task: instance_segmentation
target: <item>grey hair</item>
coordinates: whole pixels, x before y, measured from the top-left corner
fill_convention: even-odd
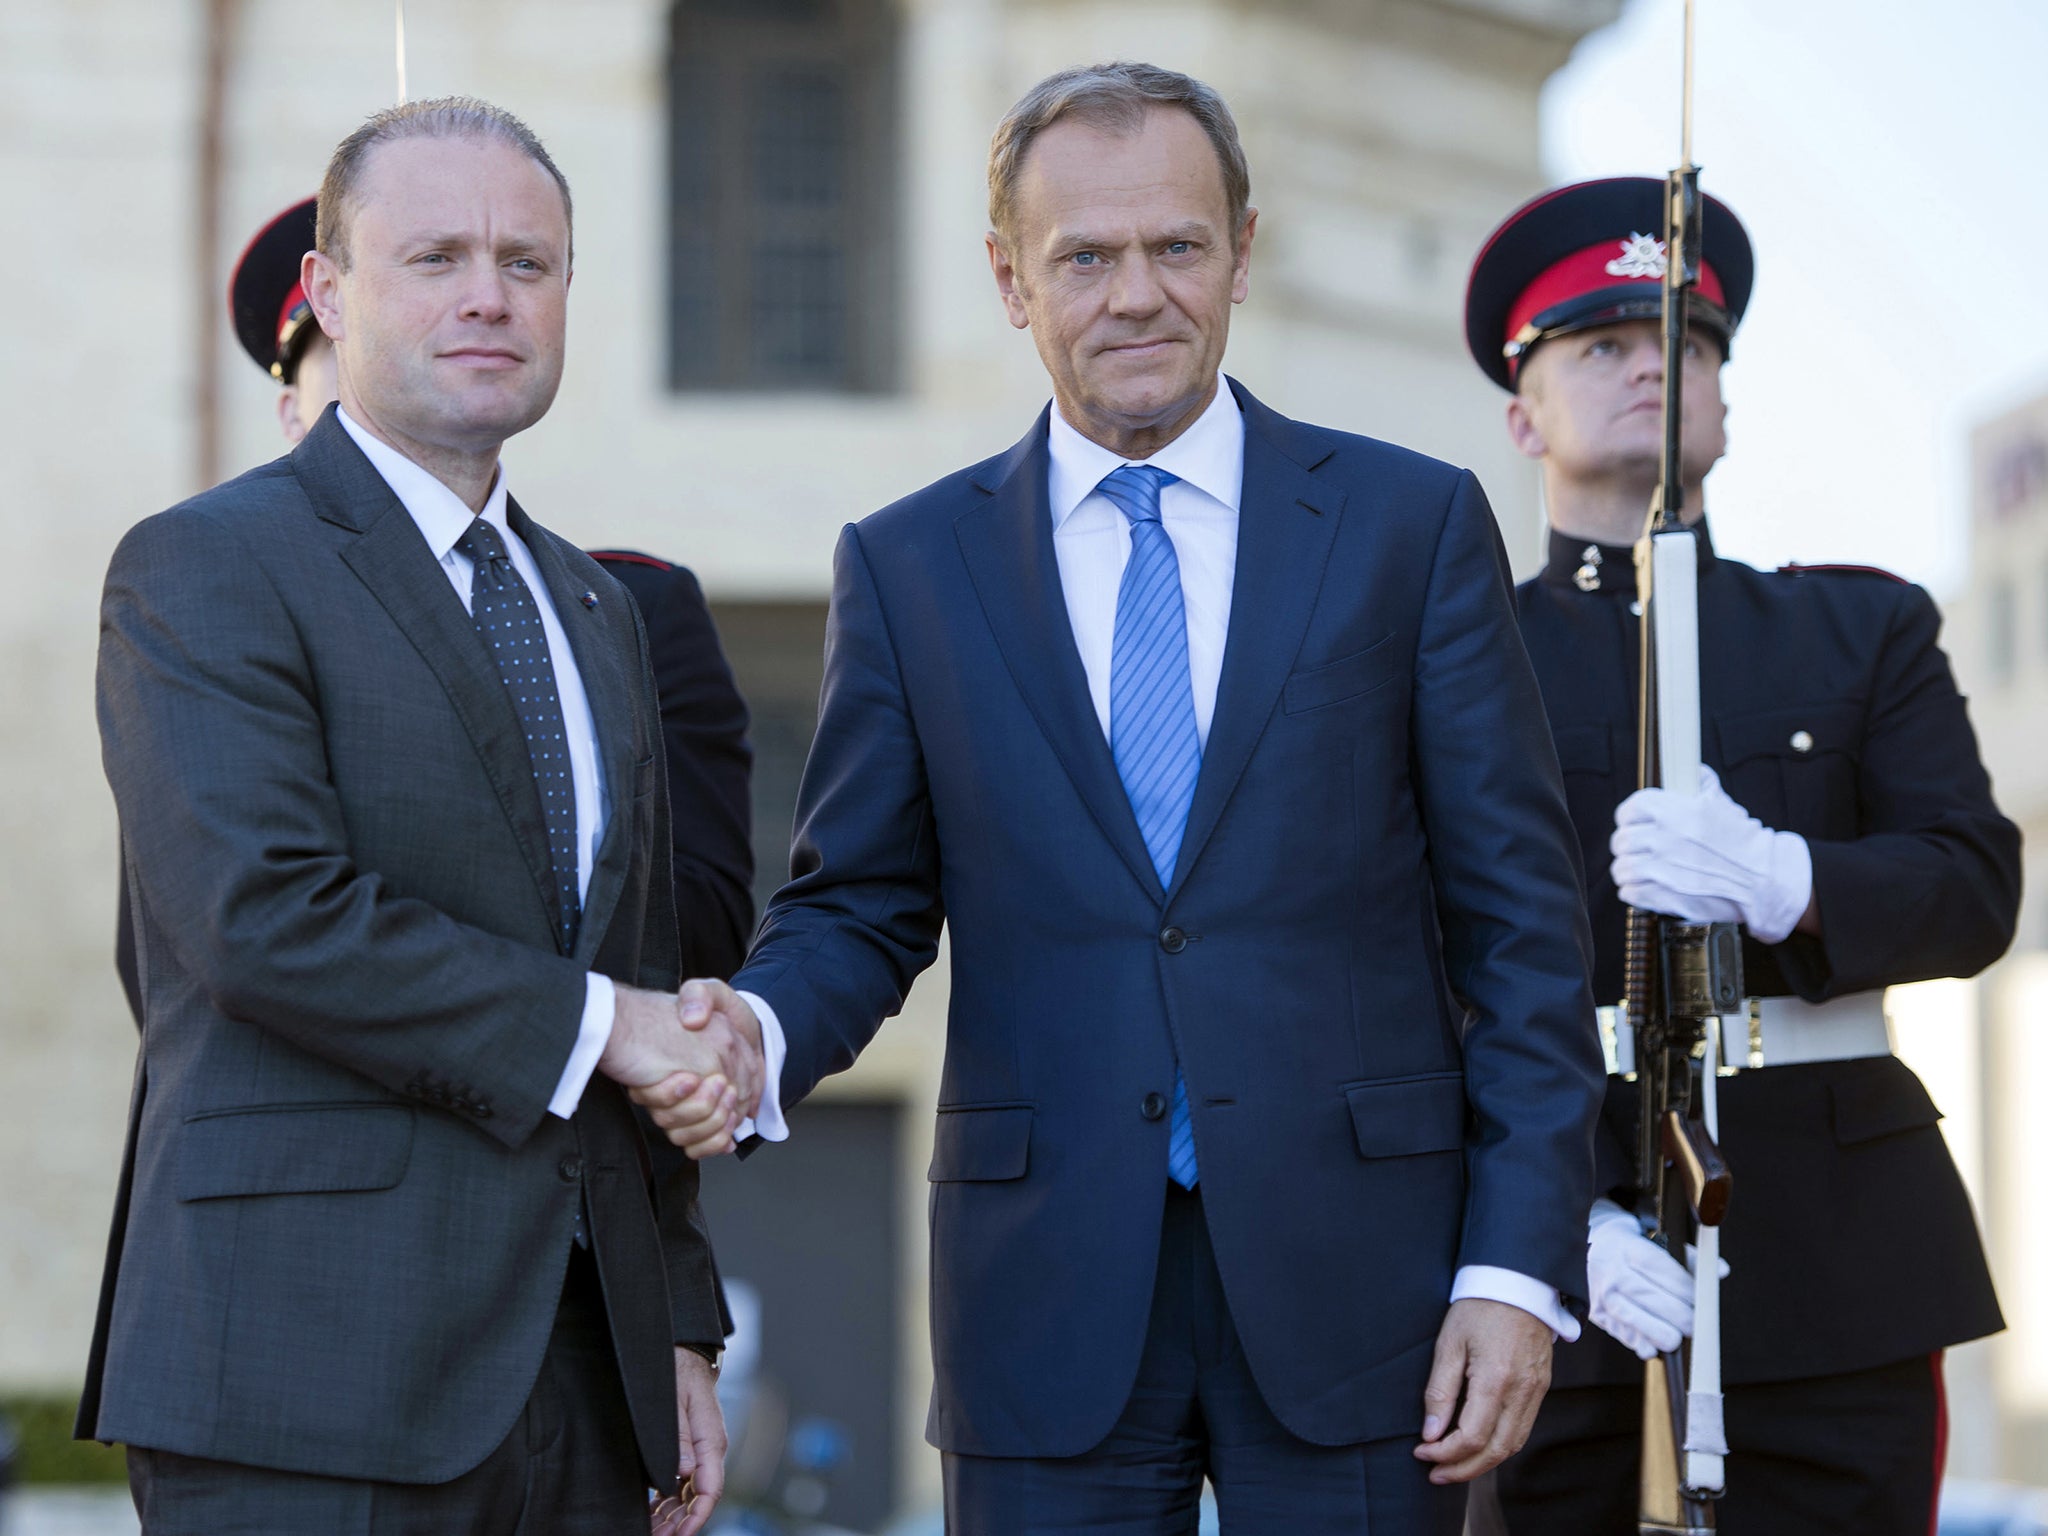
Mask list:
[[[477,97],[451,96],[398,104],[373,114],[335,148],[319,190],[315,246],[345,270],[348,266],[348,221],[353,196],[369,152],[380,144],[415,138],[496,140],[525,154],[549,174],[561,192],[566,222],[571,229],[570,254],[573,260],[573,210],[568,182],[535,133],[517,116]]]
[[[992,140],[988,164],[989,218],[999,238],[1010,240],[1016,186],[1026,152],[1036,137],[1055,123],[1070,118],[1113,131],[1135,133],[1149,110],[1164,107],[1185,110],[1205,132],[1218,156],[1229,212],[1233,248],[1249,208],[1250,174],[1233,115],[1216,90],[1186,75],[1143,62],[1118,61],[1060,71],[1040,81],[1006,113]]]

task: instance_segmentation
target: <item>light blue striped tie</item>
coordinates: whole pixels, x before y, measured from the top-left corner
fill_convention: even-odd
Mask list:
[[[1159,490],[1178,477],[1154,467],[1124,465],[1105,477],[1098,487],[1130,522],[1131,548],[1118,593],[1111,667],[1110,707],[1112,755],[1162,886],[1170,887],[1200,767],[1201,749],[1193,703],[1184,605],[1176,551],[1160,517]],[[1171,1112],[1168,1175],[1191,1190],[1199,1178],[1185,1078],[1176,1066]]]

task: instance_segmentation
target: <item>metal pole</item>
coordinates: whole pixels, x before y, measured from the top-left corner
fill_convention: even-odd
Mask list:
[[[223,277],[220,237],[224,198],[227,76],[230,66],[237,0],[209,0],[205,8],[199,118],[195,160],[193,301],[195,328],[191,349],[194,366],[194,469],[198,489],[212,486],[222,478],[219,319]]]

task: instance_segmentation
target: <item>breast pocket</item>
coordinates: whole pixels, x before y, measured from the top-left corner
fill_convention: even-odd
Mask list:
[[[1389,684],[1402,672],[1405,657],[1391,632],[1368,647],[1335,660],[1298,670],[1288,678],[1283,691],[1283,710],[1289,714],[1301,714],[1358,699]]]
[[[1857,835],[1856,775],[1864,729],[1864,704],[1853,700],[1781,707],[1720,718],[1715,727],[1721,750],[1724,788],[1745,810],[1773,828],[1826,839],[1845,839]]]
[[[1564,775],[1596,775],[1604,779],[1611,774],[1613,759],[1610,730],[1606,725],[1587,726],[1556,726],[1553,731],[1554,744]]]

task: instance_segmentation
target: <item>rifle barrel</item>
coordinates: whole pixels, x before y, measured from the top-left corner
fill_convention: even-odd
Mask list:
[[[1685,0],[1684,11],[1683,73],[1682,94],[1682,140],[1681,163],[1688,168],[1692,166],[1692,145],[1694,90],[1694,0]]]

